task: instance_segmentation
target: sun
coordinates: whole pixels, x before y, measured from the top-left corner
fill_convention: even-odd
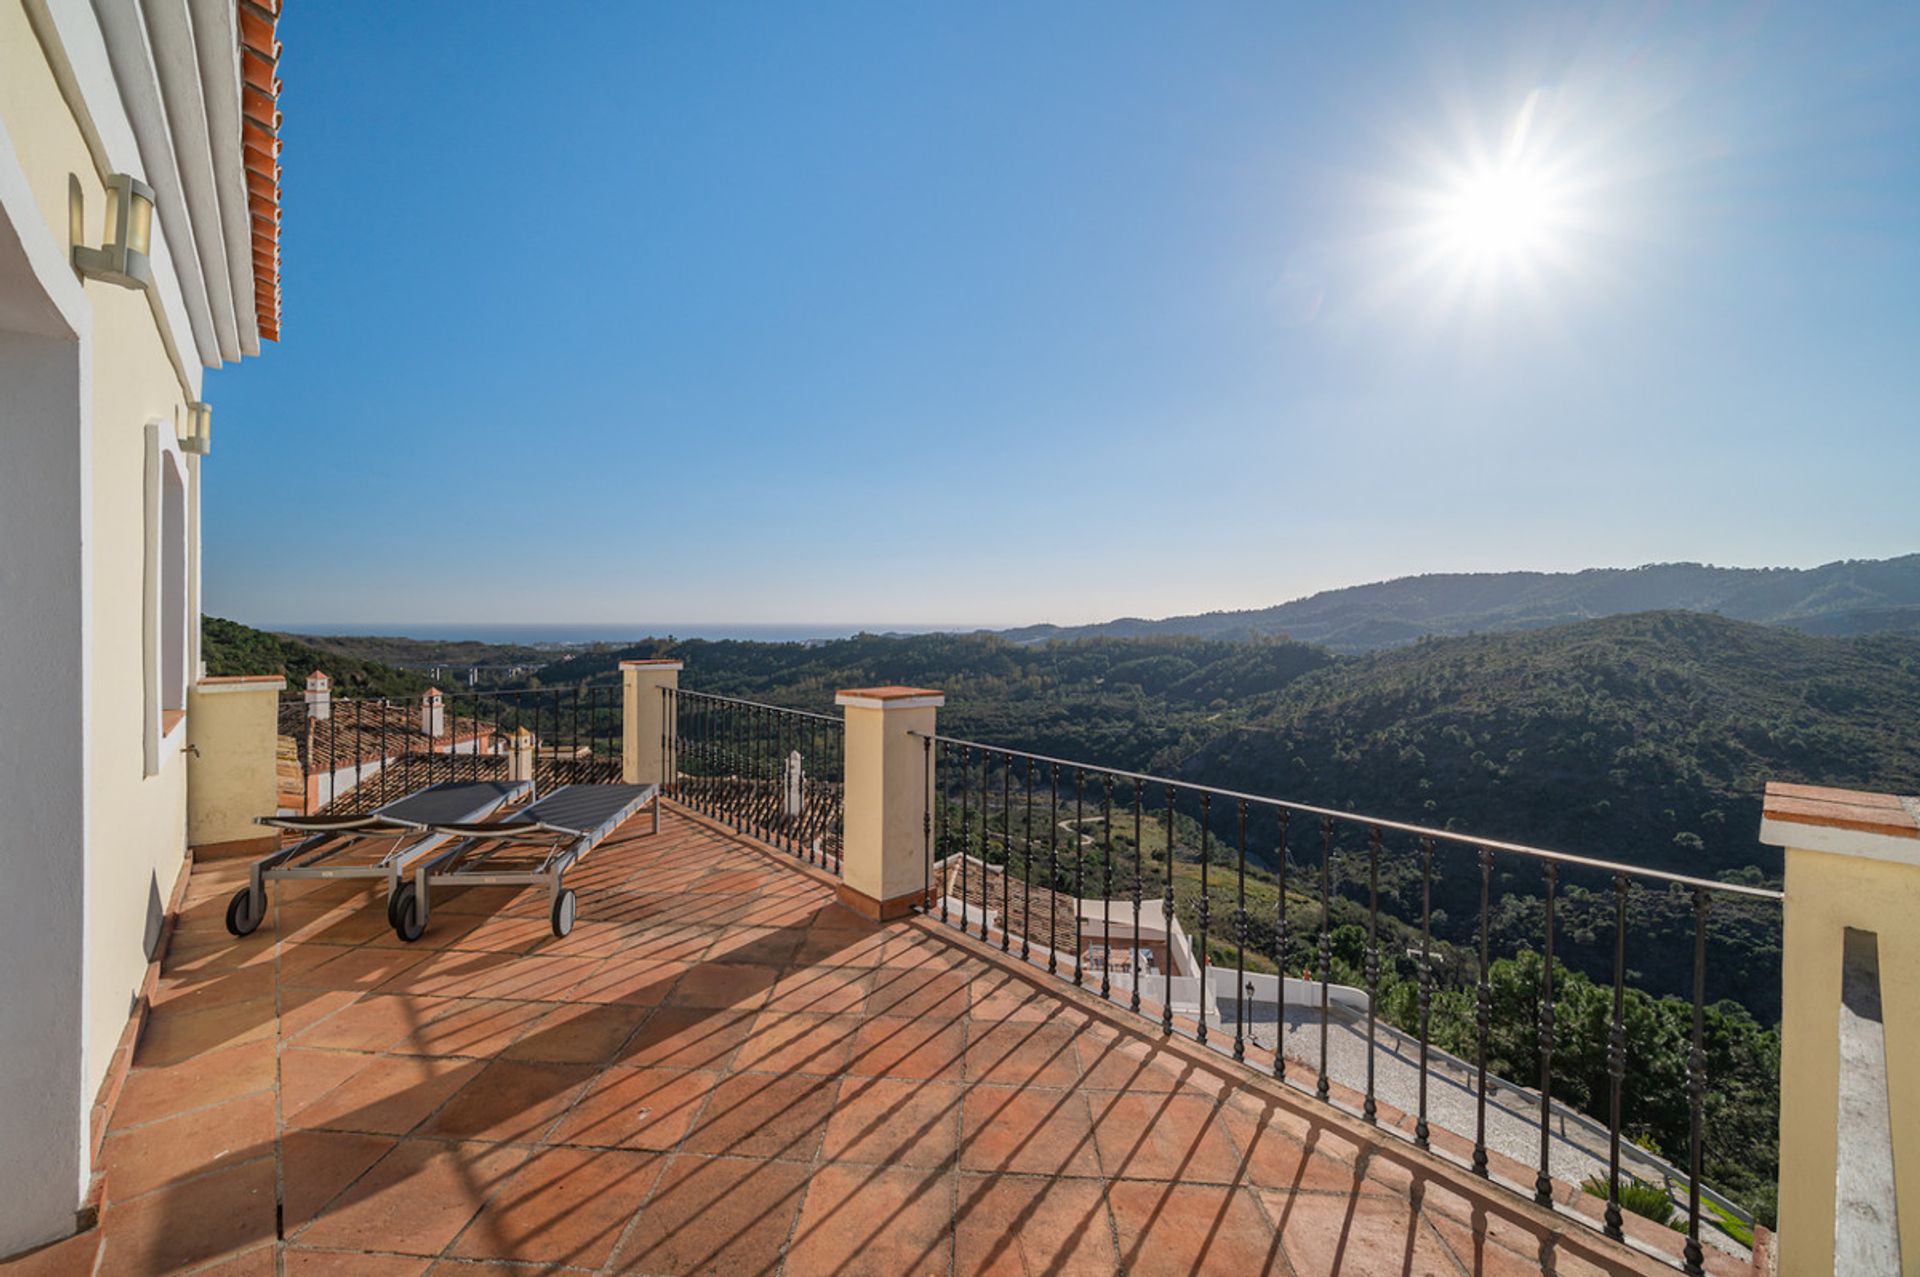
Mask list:
[[[1498,126],[1481,132],[1460,116],[1450,137],[1414,136],[1402,148],[1408,171],[1374,186],[1381,218],[1368,246],[1376,255],[1371,300],[1443,325],[1466,315],[1540,315],[1571,304],[1574,296],[1595,282],[1596,202],[1609,181],[1601,158],[1553,95],[1536,89]]]
[[[1549,180],[1536,167],[1515,163],[1465,173],[1456,178],[1454,188],[1438,196],[1435,232],[1453,255],[1471,266],[1526,264],[1537,260],[1552,244],[1558,221],[1555,193]]]

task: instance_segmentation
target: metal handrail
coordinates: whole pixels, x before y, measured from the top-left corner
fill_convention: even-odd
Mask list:
[[[1785,898],[1781,890],[1711,880],[1494,839],[1484,838],[1283,799],[1168,778],[1076,760],[1071,760],[950,736],[909,731],[910,736],[935,743],[989,751],[1053,765],[1086,770],[1146,784],[1168,786],[1185,792],[1202,793],[1377,828],[1474,848],[1480,848],[1612,873],[1623,873],[1677,885],[1779,902]]]

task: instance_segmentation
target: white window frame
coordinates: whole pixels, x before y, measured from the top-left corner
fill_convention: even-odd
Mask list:
[[[145,428],[143,644],[145,775],[152,776],[181,748],[186,736],[185,713],[191,678],[193,587],[191,568],[192,510],[190,472],[170,421],[149,421]],[[178,505],[173,518],[168,519],[168,497],[177,494]],[[170,727],[165,720],[169,712],[176,715]]]

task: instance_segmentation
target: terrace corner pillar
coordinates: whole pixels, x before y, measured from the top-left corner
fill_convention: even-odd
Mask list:
[[[845,743],[844,853],[839,898],[849,908],[876,922],[899,918],[924,901],[928,889],[927,822],[933,756],[924,739],[935,732],[937,709],[944,704],[944,694],[936,690],[890,686],[839,691],[835,702],[844,709]]]
[[[277,836],[255,825],[255,817],[275,815],[279,804],[277,767],[278,705],[287,680],[279,676],[203,677],[190,690],[186,728],[188,745],[188,842],[198,856],[266,850],[277,844]]]
[[[1777,1271],[1794,1274],[1920,1273],[1920,926],[1920,799],[1777,783],[1767,785],[1760,840],[1785,849]]]
[[[623,780],[630,784],[656,784],[664,793],[673,778],[667,774],[668,740],[675,727],[667,709],[667,689],[676,690],[684,662],[676,659],[623,660],[620,664],[623,683]]]

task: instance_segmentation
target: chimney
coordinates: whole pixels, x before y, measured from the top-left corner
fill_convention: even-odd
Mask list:
[[[306,678],[304,694],[307,716],[312,719],[325,720],[330,719],[330,678],[323,672],[316,669]]]
[[[445,721],[442,692],[436,687],[430,687],[423,695],[422,702],[421,731],[430,738],[438,738],[445,734]]]
[[[531,781],[535,779],[536,739],[531,731],[522,724],[507,735],[508,780],[516,781]]]

